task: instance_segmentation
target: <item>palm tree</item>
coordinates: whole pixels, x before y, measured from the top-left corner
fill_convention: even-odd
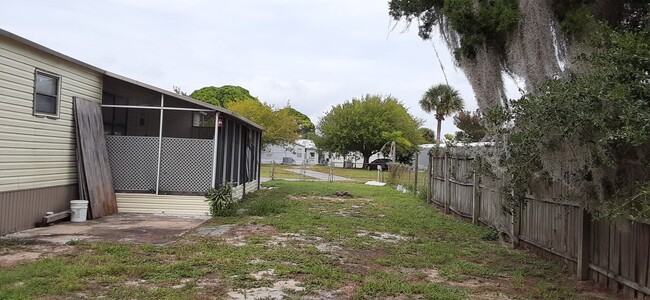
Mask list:
[[[441,127],[441,123],[446,116],[450,116],[454,113],[464,110],[464,105],[463,100],[460,96],[458,90],[446,84],[438,84],[427,90],[419,102],[420,105],[423,110],[428,113],[435,112],[435,117],[437,121],[437,132],[436,136],[437,140],[437,144],[440,144]]]

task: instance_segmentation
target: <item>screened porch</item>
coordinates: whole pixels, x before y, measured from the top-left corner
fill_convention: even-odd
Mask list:
[[[211,187],[217,187],[227,182],[231,183],[236,191],[242,195],[253,188],[251,182],[258,186],[262,128],[246,119],[224,109],[139,83],[116,77],[105,76],[102,106],[105,135],[115,190],[119,193],[138,193],[184,195],[202,195]]]

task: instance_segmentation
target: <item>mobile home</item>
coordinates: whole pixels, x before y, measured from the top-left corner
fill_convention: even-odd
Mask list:
[[[120,211],[153,212],[203,213],[208,208],[196,197],[208,189],[228,182],[233,184],[236,197],[258,189],[262,127],[232,112],[115,74],[77,60],[6,31],[0,29],[0,235],[32,227],[48,212],[63,211],[69,209],[69,201],[78,198],[78,178],[75,122],[72,98],[81,98],[92,101],[101,106],[105,137],[114,189],[117,193],[117,203]]]

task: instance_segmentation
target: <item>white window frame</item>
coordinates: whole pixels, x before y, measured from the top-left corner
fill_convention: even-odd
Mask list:
[[[34,88],[33,111],[33,115],[39,117],[44,117],[56,119],[60,118],[61,102],[61,92],[62,76],[54,73],[39,69],[36,69],[34,73]],[[36,101],[37,91],[36,86],[37,78],[39,74],[47,76],[54,77],[57,79],[57,84],[56,107],[56,114],[52,114],[43,112],[36,112]],[[49,96],[54,96],[52,95],[46,95]]]

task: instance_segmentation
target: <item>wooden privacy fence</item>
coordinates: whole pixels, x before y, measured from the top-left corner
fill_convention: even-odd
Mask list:
[[[506,213],[503,208],[505,203],[502,189],[507,182],[507,178],[503,173],[492,176],[482,176],[475,171],[474,157],[470,148],[442,148],[436,152],[429,155],[427,190],[427,200],[445,209],[445,213],[452,213],[471,220],[475,224],[487,225],[506,235],[515,246],[529,249],[545,257],[565,262],[581,280],[591,279],[615,292],[638,299],[650,300],[650,224],[635,222],[628,220],[595,220],[577,203],[559,200],[565,191],[558,187],[549,188],[547,193],[542,197],[529,197],[527,205],[517,210],[515,214]]]

